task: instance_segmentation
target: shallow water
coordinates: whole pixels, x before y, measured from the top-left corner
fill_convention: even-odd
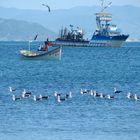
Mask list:
[[[92,140],[90,139],[99,140],[116,140],[120,139],[127,140],[140,140],[140,132],[139,128],[140,124],[140,100],[138,101],[130,100],[126,98],[126,93],[131,92],[140,96],[140,43],[127,43],[124,47],[120,48],[63,48],[61,61],[54,59],[33,61],[31,60],[23,60],[20,58],[19,51],[22,48],[26,48],[27,42],[0,42],[0,118],[0,140],[32,140],[30,139],[39,140],[83,140]],[[34,102],[32,98],[22,100],[14,102],[8,89],[9,85],[17,89],[14,94],[20,95],[24,88],[30,90],[33,94],[37,95],[41,94],[46,96],[46,94],[51,96],[48,101],[44,101]],[[105,94],[109,94],[114,95],[113,90],[114,86],[123,91],[121,94],[115,96],[115,100],[108,100],[96,98],[89,95],[80,95],[80,88],[94,89]],[[72,90],[72,97],[73,98],[59,104],[53,96],[54,90],[65,94]]]

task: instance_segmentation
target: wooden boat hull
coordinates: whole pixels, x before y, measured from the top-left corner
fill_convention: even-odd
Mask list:
[[[29,50],[20,50],[20,55],[23,57],[21,58],[34,59],[46,59],[51,57],[56,58],[62,59],[61,58],[61,49],[63,48],[59,47],[57,48],[56,48],[50,51],[46,52],[47,51],[42,52],[36,51],[38,52],[27,51]]]

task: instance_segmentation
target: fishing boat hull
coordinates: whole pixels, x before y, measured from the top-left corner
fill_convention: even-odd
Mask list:
[[[62,50],[61,49],[63,48],[59,47],[57,48],[56,48],[52,50],[47,52],[48,51],[41,52],[39,51],[35,52],[27,50],[20,50],[20,55],[23,57],[21,58],[28,59],[39,59],[40,61],[40,59],[55,58],[61,59],[61,52]]]
[[[53,41],[51,42],[53,46],[58,46],[58,45],[63,47],[67,46],[68,47],[88,47],[89,45],[89,41],[81,42],[67,41]]]
[[[126,40],[129,36],[127,35],[123,35],[125,36],[116,37],[118,36],[114,37],[110,36],[106,37],[98,36],[94,36],[89,42],[85,41],[87,42],[74,42],[70,41],[72,42],[68,41],[69,42],[65,41],[52,41],[52,45],[54,46],[58,46],[59,44],[59,46],[68,47],[120,47],[124,44]]]
[[[93,35],[93,36],[90,42],[90,46],[99,47],[121,47],[126,40],[129,36],[130,35],[123,35],[111,36],[107,36]]]

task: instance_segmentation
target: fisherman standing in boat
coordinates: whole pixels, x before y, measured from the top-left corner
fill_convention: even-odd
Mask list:
[[[44,42],[45,44],[44,48],[46,52],[47,51],[48,52],[49,40],[49,38],[46,38],[48,39]]]

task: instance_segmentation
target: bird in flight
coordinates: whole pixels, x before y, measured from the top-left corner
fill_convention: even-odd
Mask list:
[[[50,6],[46,4],[43,4],[41,5],[47,7],[49,12],[51,11]]]

